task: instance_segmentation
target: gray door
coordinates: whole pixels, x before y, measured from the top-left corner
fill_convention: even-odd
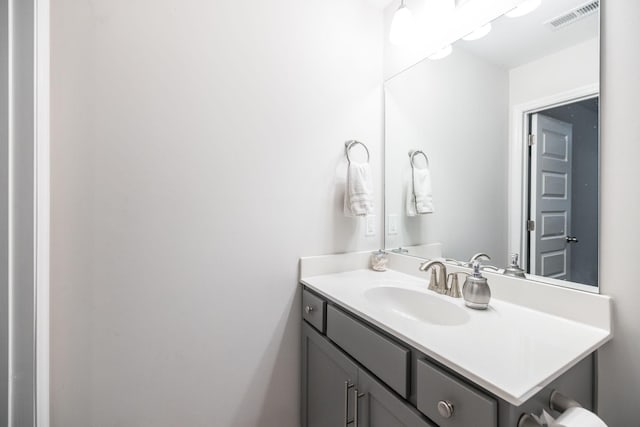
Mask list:
[[[409,405],[380,383],[373,377],[362,370],[360,370],[357,390],[360,396],[358,404],[358,427],[436,427],[431,423],[416,410]]]
[[[530,271],[535,274],[558,279],[571,280],[569,265],[570,256],[571,206],[572,125],[540,114],[533,114],[532,119],[532,128],[535,139],[531,154],[531,184],[530,207],[532,218],[535,222],[534,230],[530,230]]]
[[[353,396],[358,377],[358,367],[326,339],[314,330],[303,321],[302,334],[303,347],[302,352],[302,425],[306,427],[340,427],[345,425],[345,420],[349,421],[353,420],[353,411],[354,405]],[[346,382],[353,387],[347,389]]]

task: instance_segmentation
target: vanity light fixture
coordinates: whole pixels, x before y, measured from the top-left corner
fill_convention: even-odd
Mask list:
[[[492,27],[491,23],[487,23],[487,24],[478,28],[464,37],[462,39],[468,41],[477,40],[485,36],[491,31]]]
[[[519,5],[515,8],[504,15],[511,18],[520,17],[525,15],[533,11],[540,6],[543,0],[526,0]]]
[[[433,60],[437,60],[442,59],[448,56],[452,53],[452,45],[447,45],[434,53],[428,57],[428,59]]]
[[[391,25],[389,37],[392,44],[397,45],[406,45],[411,41],[414,35],[414,28],[415,26],[413,14],[405,5],[405,0],[401,0],[400,6],[395,13]]]

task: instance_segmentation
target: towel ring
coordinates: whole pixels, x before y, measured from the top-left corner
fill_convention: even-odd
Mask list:
[[[351,160],[349,156],[350,151],[353,146],[359,144],[365,149],[367,156],[367,163],[369,163],[370,159],[370,154],[368,149],[366,145],[363,143],[359,141],[355,140],[350,140],[345,142],[345,152],[348,162],[351,163]]]
[[[427,168],[429,165],[429,160],[426,154],[421,150],[414,150],[409,152],[410,161],[412,168],[417,168],[417,167],[414,162],[414,159],[416,155],[420,154],[424,156],[426,162]]]

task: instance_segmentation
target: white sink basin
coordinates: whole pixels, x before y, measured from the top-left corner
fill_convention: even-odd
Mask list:
[[[364,291],[365,297],[385,309],[410,319],[436,325],[449,326],[458,326],[467,323],[470,317],[465,309],[454,304],[446,301],[436,296],[414,290],[397,287],[381,286]]]

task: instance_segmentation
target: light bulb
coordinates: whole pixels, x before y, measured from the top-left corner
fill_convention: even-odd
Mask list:
[[[405,6],[403,1],[398,9],[395,13],[391,25],[389,37],[392,44],[397,45],[406,45],[411,41],[414,35],[414,18],[412,12]]]
[[[448,56],[452,53],[452,45],[447,45],[433,54],[428,57],[428,59],[433,60],[443,59],[444,58]]]
[[[490,23],[478,28],[463,38],[463,40],[469,41],[476,40],[477,40],[485,36],[491,31],[492,27],[491,23]]]
[[[520,17],[525,15],[531,12],[540,6],[542,0],[527,0],[522,3],[514,9],[510,11],[505,14],[506,16],[511,18]]]

